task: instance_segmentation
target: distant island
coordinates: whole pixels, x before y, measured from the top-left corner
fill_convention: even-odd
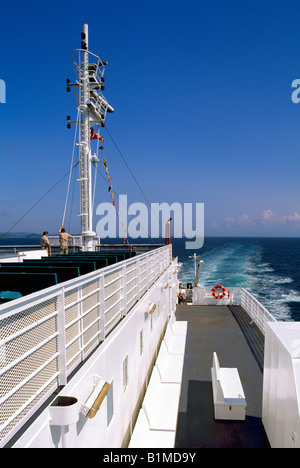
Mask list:
[[[0,233],[0,238],[40,238],[41,236],[41,234],[33,233],[19,232],[21,233],[7,233],[9,234],[4,233]]]

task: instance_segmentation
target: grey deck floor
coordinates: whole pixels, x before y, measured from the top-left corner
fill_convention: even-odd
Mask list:
[[[177,320],[187,320],[188,324],[182,386],[176,435],[176,448],[268,448],[269,444],[266,438],[261,419],[262,405],[262,394],[263,376],[261,370],[261,363],[256,355],[251,352],[248,343],[247,331],[239,326],[237,314],[232,312],[227,306],[195,306],[184,304],[177,307],[176,314]],[[211,374],[212,357],[215,350],[217,352],[221,367],[237,367],[240,375],[246,398],[247,404],[245,421],[215,421],[213,415],[213,408]]]

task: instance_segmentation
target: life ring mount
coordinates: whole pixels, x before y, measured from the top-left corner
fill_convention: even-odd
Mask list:
[[[212,288],[212,295],[217,299],[221,299],[225,296],[226,290],[227,289],[223,286],[221,285],[217,285]],[[219,289],[222,291],[218,294],[216,292],[216,290]]]

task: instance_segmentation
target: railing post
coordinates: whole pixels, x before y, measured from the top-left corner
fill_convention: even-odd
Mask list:
[[[126,274],[126,267],[125,264],[122,268],[122,285],[123,303],[123,310],[122,315],[123,317],[127,315],[127,293]]]
[[[149,288],[149,262],[150,264],[149,260],[149,256],[147,254],[146,261],[146,290],[150,289]]]
[[[84,353],[84,344],[83,339],[84,341],[83,332],[83,328],[84,330],[83,323],[83,291],[84,285],[79,286],[79,295],[80,301],[78,305],[78,312],[79,316],[78,325],[78,335],[80,351],[80,359],[82,362],[85,358]]]
[[[58,330],[58,334],[59,360],[59,385],[67,385],[66,350],[66,346],[65,323],[65,317],[64,294],[64,288],[62,288],[60,293],[57,297],[58,323],[57,321]]]
[[[100,340],[104,342],[105,336],[105,295],[104,290],[105,292],[104,285],[104,274],[101,274],[99,278],[100,294],[100,331]]]
[[[136,276],[137,280],[136,281],[136,290],[137,300],[141,299],[140,298],[140,259],[137,259],[136,266]]]

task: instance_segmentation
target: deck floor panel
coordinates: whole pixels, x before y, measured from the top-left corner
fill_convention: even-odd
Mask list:
[[[251,320],[245,316],[244,309],[231,311],[228,306],[195,306],[183,304],[176,309],[176,319],[188,322],[182,385],[177,426],[175,448],[268,448],[269,446],[261,420],[262,410],[262,395],[263,377],[261,367],[261,349],[264,337],[250,326]],[[245,421],[218,421],[214,420],[211,374],[213,351],[217,353],[221,367],[234,367],[238,369],[246,397],[247,404]],[[247,328],[250,333],[247,337]],[[257,346],[260,351],[255,351]]]

